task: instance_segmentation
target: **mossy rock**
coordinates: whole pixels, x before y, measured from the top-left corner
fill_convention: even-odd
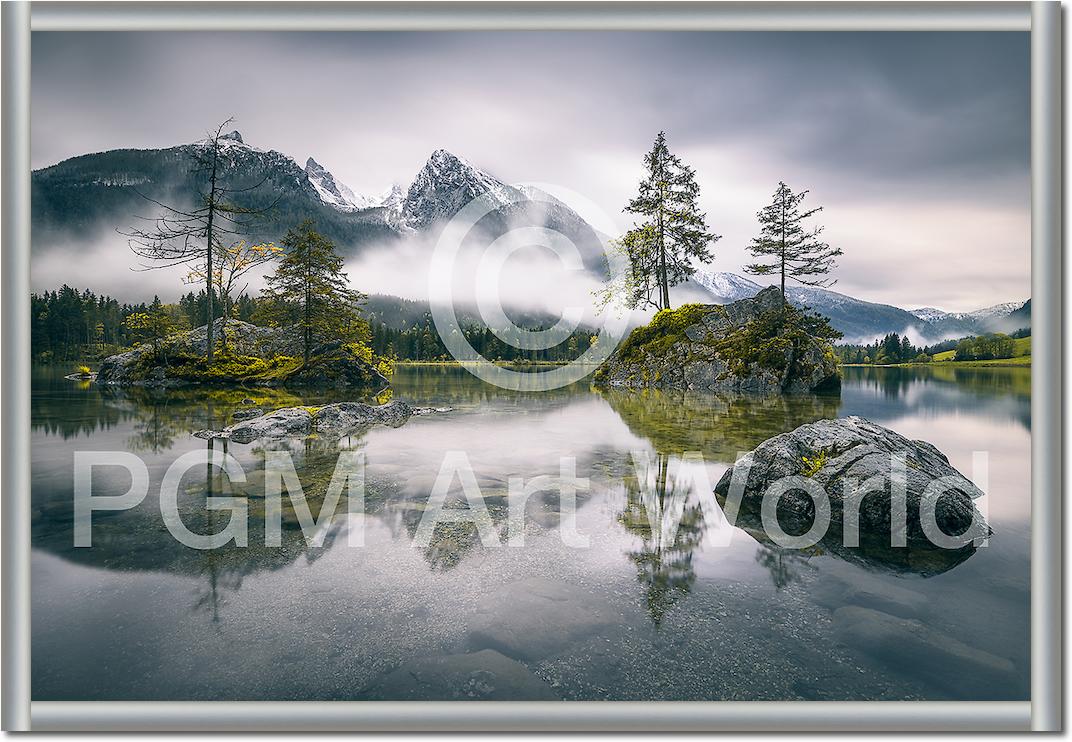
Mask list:
[[[611,387],[654,388],[727,392],[792,393],[837,390],[840,386],[839,368],[829,340],[837,335],[824,319],[783,304],[779,289],[771,287],[753,297],[724,306],[689,304],[675,310],[661,310],[649,324],[634,330],[603,365],[594,377],[597,384]]]

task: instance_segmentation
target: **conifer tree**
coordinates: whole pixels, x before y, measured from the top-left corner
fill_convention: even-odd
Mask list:
[[[265,313],[274,325],[298,327],[302,334],[304,361],[308,364],[314,343],[330,341],[365,342],[369,337],[368,325],[361,316],[360,309],[366,296],[349,288],[343,269],[343,260],[336,252],[332,242],[315,231],[313,221],[307,220],[297,228],[289,230],[281,242],[284,251],[273,274],[267,277],[264,291]]]
[[[753,275],[780,275],[783,304],[786,300],[786,279],[790,278],[804,285],[820,287],[832,285],[837,280],[826,277],[836,265],[835,258],[843,253],[841,249],[832,247],[818,239],[824,229],[821,225],[806,229],[803,222],[822,210],[822,206],[803,211],[801,205],[809,190],[794,193],[784,182],[779,182],[771,203],[756,214],[762,228],[760,235],[752,240],[749,250],[753,256],[764,261],[745,266],[745,271]]]
[[[670,308],[669,288],[689,278],[696,271],[693,261],[710,262],[713,256],[709,245],[720,238],[708,231],[705,214],[698,207],[699,190],[694,170],[669,151],[664,132],[659,132],[651,150],[644,157],[646,174],[639,186],[638,195],[631,200],[624,211],[644,218],[619,241],[628,256],[629,275],[626,279],[624,302],[632,308],[646,304],[662,309]]]

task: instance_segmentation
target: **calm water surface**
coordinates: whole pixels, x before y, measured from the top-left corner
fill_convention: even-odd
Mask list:
[[[277,391],[129,393],[70,381],[54,370],[36,368],[33,379],[32,680],[34,700],[333,699],[451,697],[673,700],[1027,699],[1029,683],[1029,527],[1030,375],[1028,369],[848,369],[840,397],[783,399],[595,391],[585,384],[549,393],[508,392],[483,384],[459,368],[402,368],[393,395],[416,405],[452,406],[453,411],[342,439],[289,442],[299,474],[312,492],[329,477],[340,448],[363,450],[367,461],[365,547],[349,547],[343,515],[326,527],[324,546],[309,547],[297,529],[285,529],[282,549],[256,543],[264,512],[251,496],[250,547],[197,551],[180,546],[164,529],[157,498],[160,478],[177,456],[206,446],[191,431],[224,425],[245,396],[275,407],[332,401],[330,394],[297,398]],[[991,543],[960,563],[916,569],[849,560],[823,548],[787,553],[706,513],[698,506],[684,452],[699,451],[713,485],[739,452],[808,421],[859,414],[910,437],[931,441],[970,476],[973,451],[989,451],[988,495],[978,503],[995,531]],[[471,526],[438,527],[428,548],[413,546],[413,536],[445,454],[453,449],[466,452],[497,529],[506,534],[508,479],[559,474],[559,457],[570,456],[591,488],[578,494],[577,530],[589,539],[588,549],[563,544],[556,495],[538,492],[527,502],[524,548],[484,547]],[[138,508],[94,514],[93,547],[74,549],[71,522],[73,453],[79,450],[130,450],[150,467],[151,493]],[[229,486],[197,470],[184,478],[179,507],[192,531],[218,530],[228,515],[204,510],[205,493],[228,494]],[[682,502],[681,528],[671,541],[650,527],[645,508],[653,503]],[[229,446],[256,484],[265,449],[256,444]],[[130,481],[119,469],[94,474],[94,494],[122,494]],[[638,473],[630,456],[634,450],[649,464]],[[669,471],[669,485],[651,472]]]

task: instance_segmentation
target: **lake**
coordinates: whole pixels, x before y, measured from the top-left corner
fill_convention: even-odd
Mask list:
[[[181,546],[165,529],[157,496],[164,472],[179,455],[207,446],[191,432],[226,425],[247,396],[266,406],[314,405],[346,398],[338,393],[296,396],[276,391],[123,391],[65,379],[55,368],[32,370],[32,696],[34,700],[313,700],[441,698],[608,700],[1026,700],[1029,694],[1030,370],[1025,368],[847,368],[840,396],[771,398],[595,390],[585,383],[549,392],[511,392],[487,385],[457,367],[398,368],[392,395],[411,404],[453,408],[342,440],[291,441],[289,445],[301,482],[326,482],[341,449],[362,452],[366,462],[365,514],[338,517],[322,528],[322,546],[309,545],[298,528],[285,527],[280,548],[263,545],[263,512],[251,497],[249,546],[200,551]],[[987,546],[943,567],[887,566],[818,548],[803,552],[782,551],[746,528],[732,528],[698,504],[695,481],[716,483],[740,453],[808,421],[857,414],[912,438],[932,442],[968,477],[976,450],[989,452],[987,496],[978,501],[994,532]],[[533,492],[524,511],[522,547],[483,543],[471,524],[440,524],[426,546],[413,543],[444,456],[464,451],[497,532],[507,533],[510,477],[559,476],[561,457],[570,457],[589,488],[577,492],[576,532],[588,540],[586,547],[563,543],[563,499],[547,488]],[[137,508],[94,514],[92,548],[73,547],[72,476],[75,451],[135,451],[149,467],[150,493]],[[218,531],[228,514],[204,509],[205,494],[235,494],[222,478],[199,469],[181,480],[179,511],[193,532]],[[645,508],[674,494],[682,524],[671,539],[651,527]],[[93,474],[94,495],[123,494],[131,481],[122,470],[108,467]],[[231,443],[228,449],[250,473],[263,466],[264,447]],[[350,546],[348,535],[361,524],[364,546]],[[650,472],[677,472],[671,485]],[[711,543],[716,531],[729,543]]]

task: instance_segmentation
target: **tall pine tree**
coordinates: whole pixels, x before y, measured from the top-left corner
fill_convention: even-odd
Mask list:
[[[843,254],[841,249],[832,247],[819,239],[824,227],[806,228],[803,222],[822,210],[822,206],[802,211],[801,204],[808,193],[807,189],[796,194],[783,182],[779,182],[771,203],[756,214],[762,228],[760,236],[753,239],[749,247],[750,254],[764,261],[745,266],[745,272],[755,275],[780,275],[783,304],[786,300],[786,279],[790,278],[808,286],[829,286],[837,281],[826,276],[836,265],[835,258]]]
[[[689,278],[695,271],[693,260],[705,263],[712,260],[711,244],[720,238],[708,231],[705,214],[698,207],[699,186],[696,182],[694,170],[669,151],[664,132],[659,132],[652,148],[644,157],[646,174],[639,186],[638,194],[623,211],[643,217],[642,221],[626,234],[620,242],[627,254],[631,274],[627,281],[626,303],[632,308],[646,304],[662,309],[670,308],[669,288]]]
[[[365,342],[369,339],[368,325],[361,316],[360,309],[366,296],[349,288],[343,269],[343,260],[336,252],[332,242],[315,231],[313,222],[307,219],[299,228],[289,230],[281,243],[284,251],[273,274],[267,277],[267,285],[264,290],[265,314],[274,324],[294,326],[302,332],[304,360],[308,364],[314,344],[328,341]]]

